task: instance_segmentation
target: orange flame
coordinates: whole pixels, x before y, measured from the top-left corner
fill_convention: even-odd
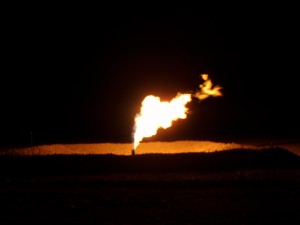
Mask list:
[[[202,79],[205,81],[204,83],[199,85],[199,87],[200,89],[194,93],[193,97],[197,98],[200,100],[202,100],[207,98],[210,96],[215,97],[222,96],[222,95],[221,91],[222,87],[218,85],[214,86],[213,85],[212,81],[209,79],[208,74],[201,74]]]
[[[156,134],[159,128],[163,128],[165,129],[172,126],[172,122],[181,119],[185,119],[187,116],[188,109],[185,105],[192,100],[192,97],[198,98],[200,100],[206,99],[210,96],[217,97],[222,95],[221,91],[222,87],[220,86],[213,86],[213,85],[207,74],[202,74],[201,77],[205,82],[199,85],[199,89],[193,94],[184,94],[178,93],[176,97],[169,102],[161,102],[160,98],[152,95],[146,96],[142,103],[141,109],[140,113],[136,115],[135,120],[134,130],[133,137],[133,149],[135,150],[144,137],[150,137]]]

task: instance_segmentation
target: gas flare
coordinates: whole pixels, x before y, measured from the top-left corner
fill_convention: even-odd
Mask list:
[[[185,105],[192,100],[192,96],[200,100],[204,100],[210,96],[217,97],[222,95],[221,91],[222,87],[218,85],[214,86],[207,74],[201,74],[201,76],[205,83],[199,85],[199,90],[197,90],[193,93],[184,93],[186,94],[178,93],[171,101],[167,102],[165,101],[161,102],[160,98],[152,95],[146,96],[142,102],[141,110],[139,114],[136,115],[132,134],[133,138],[133,152],[137,148],[140,142],[146,137],[150,137],[156,134],[158,129],[162,128],[166,129],[172,126],[172,122],[181,119],[185,119],[187,116],[188,109]]]

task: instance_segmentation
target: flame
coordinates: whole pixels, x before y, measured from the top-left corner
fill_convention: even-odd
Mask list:
[[[162,128],[166,129],[172,126],[172,122],[181,119],[185,119],[187,116],[188,109],[185,105],[192,100],[192,96],[200,100],[206,99],[210,96],[217,97],[222,95],[221,91],[222,87],[220,86],[214,86],[207,74],[201,74],[202,79],[205,81],[204,83],[199,85],[199,89],[194,94],[190,93],[182,94],[178,92],[177,96],[168,102],[161,102],[159,97],[151,95],[145,97],[142,103],[141,109],[140,113],[136,115],[135,119],[135,123],[133,131],[133,151],[137,148],[142,139],[146,137],[150,137],[156,134],[158,129]]]
[[[202,79],[205,81],[204,83],[199,85],[199,90],[194,93],[193,97],[197,98],[200,100],[202,100],[207,98],[210,96],[216,97],[221,96],[222,96],[221,90],[222,88],[221,86],[217,85],[213,87],[213,84],[211,80],[209,79],[208,74],[201,74]]]

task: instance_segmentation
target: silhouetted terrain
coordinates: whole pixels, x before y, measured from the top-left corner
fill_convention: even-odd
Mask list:
[[[4,155],[0,157],[1,178],[0,183],[0,218],[1,224],[265,224],[300,224],[300,157],[284,149],[277,148],[262,150],[253,150],[237,149],[212,153],[152,154],[129,156],[105,155],[59,155],[37,156],[12,156]]]

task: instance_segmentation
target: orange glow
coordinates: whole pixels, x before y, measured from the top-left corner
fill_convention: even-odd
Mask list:
[[[7,155],[25,156],[42,155],[100,155],[104,154],[123,155],[129,155],[131,154],[130,150],[132,149],[132,143],[86,143],[84,144],[59,144],[39,145],[32,147],[24,147],[12,149],[0,149],[0,156]],[[266,146],[257,147],[256,143],[252,145],[247,145],[243,144],[206,141],[200,141],[184,140],[186,141],[164,142],[142,142],[139,146],[139,152],[136,154],[169,154],[186,153],[195,152],[193,153],[223,151],[240,148],[255,149],[259,150],[264,148]],[[300,155],[300,149],[296,154]],[[298,147],[299,150],[299,144]]]
[[[181,119],[185,119],[187,116],[188,109],[185,105],[192,100],[192,97],[199,98],[197,99],[202,100],[210,96],[222,96],[221,89],[220,85],[214,87],[212,83],[207,74],[202,74],[201,77],[205,82],[198,87],[201,88],[193,94],[188,93],[184,94],[178,93],[176,97],[169,102],[161,102],[160,98],[152,95],[146,96],[142,103],[141,109],[140,113],[136,115],[135,119],[135,123],[133,137],[133,149],[135,150],[144,137],[150,137],[156,134],[159,128],[163,128],[165,129],[172,126],[172,122]]]

